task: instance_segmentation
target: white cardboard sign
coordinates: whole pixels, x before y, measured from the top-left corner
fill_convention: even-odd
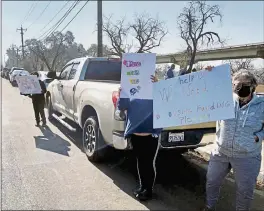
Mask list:
[[[17,76],[16,79],[19,89],[22,94],[41,94],[42,90],[38,79],[37,76],[33,75],[28,75],[30,76]]]
[[[122,55],[121,85],[122,89],[120,96],[121,98],[140,99],[153,99],[153,84],[150,79],[151,75],[154,75],[155,71],[156,58],[156,54],[152,53],[126,53]]]

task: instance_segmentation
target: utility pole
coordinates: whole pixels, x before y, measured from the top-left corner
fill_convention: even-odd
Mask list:
[[[97,40],[98,44],[97,42],[97,55],[98,57],[102,57],[103,55],[103,39],[102,34],[103,36],[102,27],[103,23],[102,12],[102,0],[97,0],[97,27],[98,31],[97,34],[98,32],[97,36],[98,34]]]
[[[17,62],[17,66],[18,68],[19,58],[19,50],[20,52],[19,48],[16,48],[16,54]]]
[[[21,28],[17,29],[18,32],[19,30],[21,35],[22,49],[22,54],[24,60],[24,31],[27,31],[27,29],[23,29],[22,25],[21,24]]]
[[[17,47],[16,51],[17,63],[17,68],[18,66],[18,55],[19,49]]]

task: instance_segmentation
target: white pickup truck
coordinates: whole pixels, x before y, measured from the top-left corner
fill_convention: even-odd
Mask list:
[[[47,89],[47,106],[50,119],[55,118],[71,131],[76,131],[76,128],[74,128],[60,117],[61,115],[78,124],[83,130],[83,150],[91,161],[98,161],[103,159],[107,153],[107,149],[111,146],[118,149],[132,149],[129,140],[124,140],[125,120],[125,115],[120,115],[116,110],[116,104],[118,97],[118,88],[120,87],[121,71],[121,61],[116,59],[104,58],[90,58],[86,57],[75,59],[67,63],[61,71],[60,76],[51,82]],[[181,152],[191,148],[196,148],[208,144],[200,142],[205,134],[213,134],[215,131],[215,123],[204,124],[181,127],[171,128],[165,129],[160,136],[161,142],[161,148],[166,149],[176,148]]]

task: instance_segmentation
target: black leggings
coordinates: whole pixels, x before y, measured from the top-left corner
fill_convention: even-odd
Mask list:
[[[40,122],[40,117],[41,115],[41,119],[44,125],[45,123],[46,125],[46,119],[44,110],[45,104],[45,99],[39,98],[41,99],[34,99],[32,100],[34,111],[36,122],[38,125]]]
[[[142,136],[132,135],[131,138],[132,145],[133,147],[133,151],[137,160],[137,167],[140,185],[140,187],[141,187],[150,191],[152,191],[155,182],[156,176],[156,158],[158,153],[159,145],[158,138],[155,138],[151,136],[153,135],[146,136]]]

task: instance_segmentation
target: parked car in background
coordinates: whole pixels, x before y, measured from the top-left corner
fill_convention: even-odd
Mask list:
[[[29,72],[23,69],[17,69],[13,71],[10,75],[10,82],[12,85],[13,86],[17,86],[16,77],[19,76],[25,76],[30,75]]]
[[[11,76],[14,71],[17,70],[24,70],[24,68],[14,67],[13,66],[9,72],[9,77],[8,78],[11,84],[11,80],[12,76]],[[13,79],[12,78],[12,80],[13,80]]]

